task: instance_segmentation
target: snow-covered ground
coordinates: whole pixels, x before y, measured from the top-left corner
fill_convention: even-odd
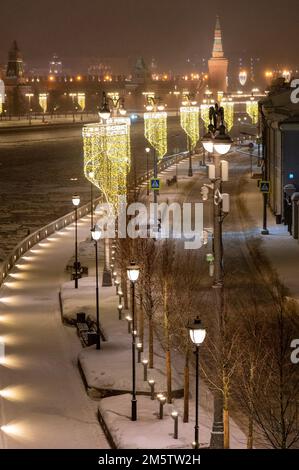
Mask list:
[[[20,261],[0,290],[0,319],[1,337],[5,344],[5,361],[0,367],[0,426],[4,426],[0,432],[0,448],[14,449],[69,448],[105,448],[109,447],[96,418],[96,404],[87,397],[77,366],[77,358],[81,348],[74,328],[62,326],[58,299],[59,285],[70,276],[64,272],[64,268],[73,251],[74,243],[74,227],[71,226],[45,240],[28,252]],[[88,236],[91,218],[87,217],[79,223],[79,239],[83,240]]]
[[[183,413],[183,400],[179,399],[174,400],[171,405],[166,404],[164,407],[164,420],[158,419],[159,407],[159,403],[156,399],[152,401],[149,397],[137,396],[137,402],[138,418],[136,422],[132,422],[130,418],[131,414],[131,395],[124,395],[112,397],[102,399],[99,406],[99,411],[108,428],[114,443],[118,449],[173,449],[178,448],[185,449],[192,448],[192,443],[194,442],[195,406],[194,400],[190,400],[190,418],[189,423],[183,423],[182,417]],[[199,441],[201,447],[209,447],[211,428],[211,415],[205,412],[203,407],[200,407],[199,422]],[[236,449],[246,449],[246,437],[231,419],[231,448]],[[174,439],[173,435],[174,431],[174,421],[171,415],[172,411],[176,411],[179,413],[178,434],[178,439]]]

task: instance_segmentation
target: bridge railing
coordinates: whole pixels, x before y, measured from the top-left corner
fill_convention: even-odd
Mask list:
[[[2,285],[9,273],[21,257],[28,251],[43,240],[71,224],[75,221],[75,209],[73,211],[48,224],[34,232],[21,241],[5,259],[0,269],[0,286]],[[78,218],[81,218],[87,215],[91,212],[91,202],[90,202],[78,208]],[[93,205],[94,210],[101,198],[94,199]]]

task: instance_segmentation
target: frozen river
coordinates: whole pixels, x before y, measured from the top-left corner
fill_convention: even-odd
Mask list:
[[[0,218],[0,260],[11,251],[13,247],[27,235],[28,230],[33,231],[53,220],[72,210],[71,198],[74,192],[79,193],[83,204],[89,201],[90,187],[83,174],[83,156],[81,132],[81,128],[65,128],[63,129],[48,129],[31,131],[1,132],[0,137],[0,201],[1,205]],[[137,162],[136,167],[137,173],[144,172],[146,167],[144,152],[146,144],[143,134],[143,122],[137,122],[132,127],[132,153]],[[178,119],[173,117],[169,125],[169,153],[173,153],[175,147],[185,148],[185,139],[180,129]]]

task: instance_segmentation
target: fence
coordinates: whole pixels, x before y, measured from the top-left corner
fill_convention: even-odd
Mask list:
[[[0,269],[0,286],[2,285],[10,271],[15,265],[18,261],[27,251],[31,249],[37,244],[51,235],[60,230],[71,224],[75,221],[75,210],[70,213],[50,223],[43,227],[26,237],[23,241],[18,244],[12,252],[8,255]],[[91,201],[78,209],[78,218],[81,218],[91,212]],[[94,201],[93,206],[95,208],[100,198],[99,198]]]

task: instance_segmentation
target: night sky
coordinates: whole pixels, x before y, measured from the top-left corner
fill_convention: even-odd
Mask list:
[[[64,60],[78,60],[91,57],[119,57],[143,54],[146,58],[153,56],[170,67],[177,61],[195,55],[209,57],[211,52],[213,32],[216,14],[220,14],[224,37],[225,55],[235,59],[242,55],[253,56],[260,56],[266,63],[292,65],[297,63],[298,51],[299,11],[298,0],[222,0],[207,1],[199,0],[83,0],[10,0],[1,3],[0,15],[1,19],[0,40],[0,62],[6,62],[7,52],[13,39],[17,39],[26,61],[41,66],[45,66],[53,52],[57,52]]]

